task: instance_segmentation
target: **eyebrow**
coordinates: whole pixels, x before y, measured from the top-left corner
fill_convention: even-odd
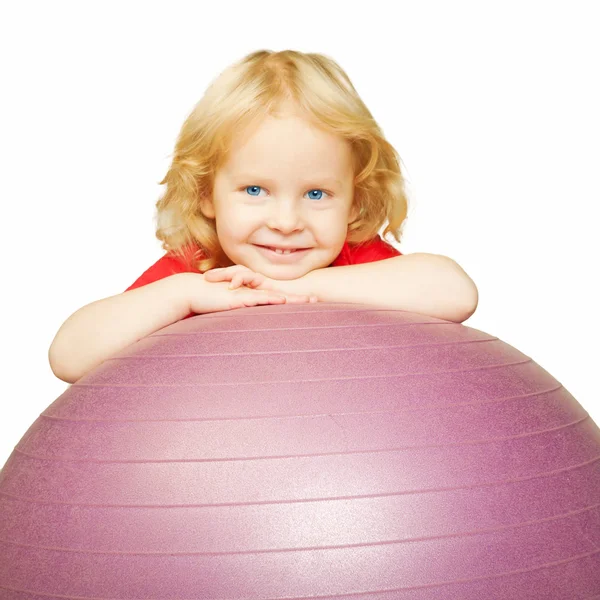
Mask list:
[[[232,175],[232,179],[236,181],[242,180],[249,181],[260,180],[271,183],[274,181],[267,177],[262,177],[262,176],[250,173],[243,174],[236,174]],[[312,184],[319,182],[336,185],[342,188],[342,182],[336,178],[328,177],[322,177],[316,176],[309,179],[305,180],[304,185]]]

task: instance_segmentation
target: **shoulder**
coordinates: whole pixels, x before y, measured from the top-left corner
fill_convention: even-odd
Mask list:
[[[175,274],[187,272],[199,272],[193,265],[194,254],[198,251],[198,247],[194,245],[188,245],[184,250],[183,256],[173,252],[167,252],[159,259],[139,276],[125,291],[137,288]]]
[[[350,244],[346,241],[339,255],[331,266],[339,266],[372,262],[402,255],[402,253],[393,246],[384,240],[379,235],[369,241],[359,244]]]

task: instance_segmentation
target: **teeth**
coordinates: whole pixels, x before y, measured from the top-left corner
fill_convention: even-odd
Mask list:
[[[289,254],[293,251],[289,249],[284,250],[280,249],[272,248],[270,249],[274,251],[278,254]]]

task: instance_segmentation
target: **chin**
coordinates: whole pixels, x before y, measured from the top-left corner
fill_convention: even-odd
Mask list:
[[[238,264],[243,264],[255,272],[260,273],[272,279],[281,280],[290,280],[297,279],[307,274],[308,272],[328,265],[331,261],[327,262],[327,265],[321,264],[329,257],[324,257],[321,249],[313,249],[310,254],[296,262],[289,263],[273,261],[253,248],[252,252],[239,257]]]
[[[297,279],[305,275],[314,268],[310,268],[288,265],[267,265],[257,267],[256,271],[259,272],[272,279],[281,280],[288,280]]]

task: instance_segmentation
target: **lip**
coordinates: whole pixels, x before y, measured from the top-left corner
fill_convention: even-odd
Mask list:
[[[306,255],[310,250],[310,248],[305,249],[301,250],[297,250],[288,254],[279,254],[272,250],[266,247],[258,245],[254,245],[259,251],[273,262],[286,264],[296,262]]]

